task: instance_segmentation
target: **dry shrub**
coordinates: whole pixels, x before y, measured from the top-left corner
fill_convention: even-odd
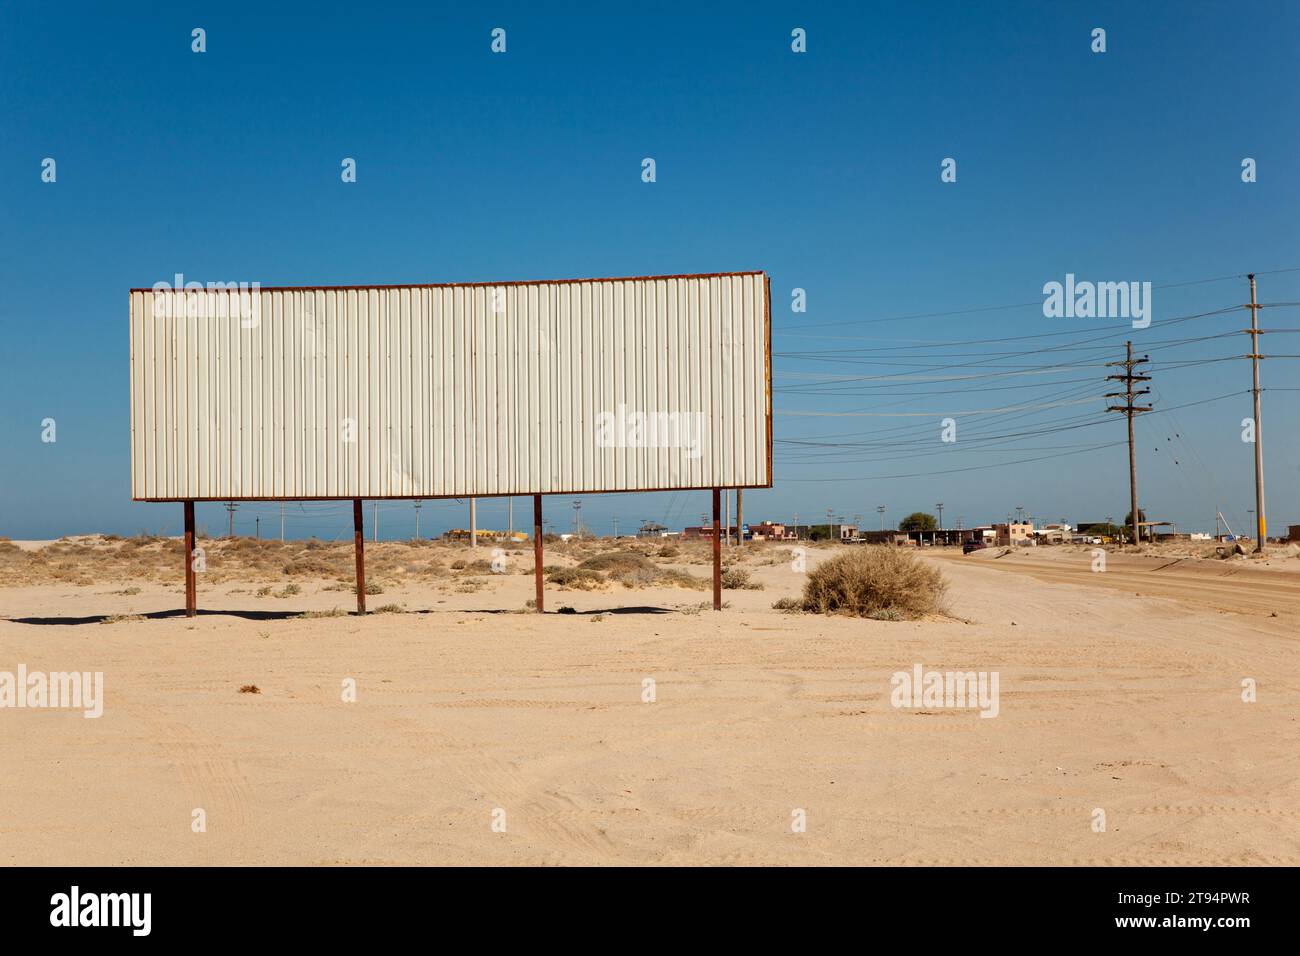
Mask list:
[[[890,620],[918,618],[939,610],[947,586],[938,570],[924,563],[911,551],[885,546],[857,546],[823,562],[810,572],[798,605],[804,612],[841,614]]]
[[[291,576],[309,576],[314,577],[333,576],[336,569],[322,559],[316,558],[298,558],[286,564],[283,569],[284,573]]]
[[[578,564],[579,569],[591,571],[626,572],[648,570],[653,570],[653,565],[646,557],[634,551],[614,551],[600,554],[587,558]]]
[[[630,589],[638,589],[652,586],[661,580],[661,574],[659,570],[652,567],[643,567],[624,570],[611,573],[611,579]]]
[[[669,586],[697,590],[704,590],[711,586],[711,582],[705,578],[697,577],[686,572],[673,569],[660,570],[658,583]]]
[[[627,551],[597,555],[582,562],[575,570],[598,572],[602,569],[607,570],[609,579],[631,589],[638,589],[656,586],[701,589],[708,585],[705,580],[672,568],[658,568],[647,556],[635,551]]]
[[[544,569],[547,581],[558,586],[584,590],[591,590],[600,587],[604,582],[604,577],[601,572],[579,567],[553,567]]]
[[[735,589],[758,590],[763,588],[763,584],[751,580],[749,572],[739,567],[730,567],[723,570],[721,576],[721,585],[723,589]]]

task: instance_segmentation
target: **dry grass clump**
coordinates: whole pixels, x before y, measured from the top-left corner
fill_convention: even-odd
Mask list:
[[[339,569],[318,557],[312,557],[295,558],[284,565],[282,573],[292,576],[331,577],[335,575]]]
[[[598,579],[619,584],[632,590],[658,586],[703,589],[709,585],[706,580],[674,568],[660,568],[645,554],[635,548],[628,548],[623,550],[602,552],[587,558],[568,571],[581,576],[593,575]]]
[[[695,590],[704,590],[710,587],[711,583],[708,579],[697,577],[686,572],[674,569],[662,569],[656,582],[663,585]]]
[[[547,582],[563,587],[581,590],[591,590],[601,587],[605,580],[604,575],[598,571],[576,567],[543,567]]]
[[[721,585],[723,589],[759,590],[764,588],[762,583],[752,580],[747,570],[734,566],[723,569],[721,576]]]
[[[924,563],[908,550],[884,546],[857,546],[823,562],[809,573],[801,599],[780,601],[775,605],[781,609],[828,614],[842,614],[886,620],[916,619],[940,610],[947,584],[938,570]]]
[[[583,570],[615,572],[637,571],[654,568],[652,562],[638,551],[612,551],[601,553],[585,559],[579,563],[577,567]]]

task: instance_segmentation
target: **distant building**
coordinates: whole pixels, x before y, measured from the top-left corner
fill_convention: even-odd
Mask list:
[[[751,539],[755,541],[764,540],[794,540],[794,533],[787,529],[786,524],[764,521],[756,524],[748,525],[747,530]]]
[[[1034,530],[1032,523],[1028,522],[1013,522],[1009,523],[1001,523],[993,525],[995,544],[999,546],[1026,546],[1032,542]]]
[[[1067,524],[1046,524],[1042,528],[1032,530],[1031,533],[1039,542],[1047,544],[1062,544],[1071,541],[1073,536],[1073,529]]]
[[[642,538],[653,537],[663,537],[667,536],[668,529],[664,525],[649,521],[647,521],[638,529],[637,536]]]
[[[527,533],[520,531],[513,532],[489,529],[477,529],[475,534],[479,540],[518,543],[526,542],[530,539]],[[471,541],[471,531],[464,529],[450,529],[444,533],[443,538],[447,540],[460,541]]]
[[[699,526],[688,526],[682,529],[681,537],[684,539],[711,539],[714,537],[713,526],[711,524]],[[719,529],[720,535],[725,536],[727,532],[726,527],[720,524]]]

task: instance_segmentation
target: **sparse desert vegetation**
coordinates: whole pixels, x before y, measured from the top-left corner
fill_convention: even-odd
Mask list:
[[[904,620],[921,618],[941,611],[946,585],[939,569],[920,560],[912,550],[885,546],[860,546],[848,549],[822,562],[809,572],[801,598],[777,601],[778,609],[827,614],[841,614],[885,620]]]

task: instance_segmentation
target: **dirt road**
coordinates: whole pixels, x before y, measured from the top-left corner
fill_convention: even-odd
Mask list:
[[[1044,548],[1010,552],[996,549],[964,556],[955,549],[927,550],[926,555],[948,564],[952,562],[1026,575],[1047,583],[1073,584],[1116,591],[1134,596],[1168,598],[1191,606],[1265,617],[1276,616],[1300,620],[1300,573],[1251,568],[1248,558],[1213,561],[1189,558],[1153,557],[1106,552],[1104,571],[1094,571],[1095,558],[1088,552],[1068,552]]]

